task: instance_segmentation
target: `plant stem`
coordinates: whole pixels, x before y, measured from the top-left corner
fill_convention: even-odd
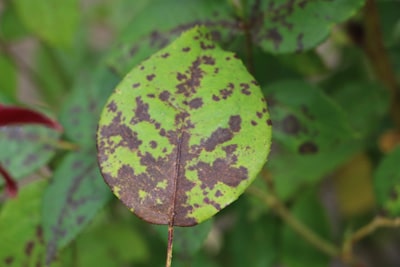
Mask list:
[[[343,251],[345,255],[351,255],[352,253],[352,248],[354,244],[367,236],[371,234],[379,228],[385,227],[389,227],[393,228],[400,227],[400,218],[396,218],[392,219],[379,216],[377,216],[370,222],[366,225],[362,227],[355,232],[347,238],[344,242],[343,247]]]
[[[319,236],[309,228],[292,215],[290,212],[274,193],[269,194],[253,186],[248,189],[248,192],[257,197],[261,200],[269,207],[275,211],[281,218],[284,222],[288,224],[296,232],[312,245],[319,250],[332,257],[340,257],[340,250],[335,246],[329,242],[325,240]]]
[[[172,260],[173,244],[174,227],[172,223],[171,222],[168,226],[168,241],[166,265],[166,267],[171,267]]]
[[[384,45],[383,43],[379,15],[375,0],[367,0],[364,9],[364,16],[363,25],[364,35],[360,44],[369,60],[376,76],[388,89],[391,95],[391,103],[390,112],[397,129],[400,129],[400,101],[399,86],[397,83],[395,73]]]

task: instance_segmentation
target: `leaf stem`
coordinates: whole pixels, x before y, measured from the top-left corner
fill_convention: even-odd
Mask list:
[[[367,0],[364,8],[363,31],[363,35],[359,44],[364,51],[376,76],[388,89],[391,95],[391,105],[390,110],[393,121],[398,129],[400,129],[400,102],[399,85],[398,85],[392,63],[391,63],[386,49],[383,42],[379,14],[375,0]]]
[[[171,267],[172,259],[173,245],[174,227],[172,223],[169,223],[168,228],[168,239],[167,252],[166,267]]]
[[[290,212],[274,193],[267,193],[253,186],[250,186],[247,191],[261,200],[269,207],[275,211],[285,223],[286,223],[296,232],[312,245],[319,250],[332,257],[338,257],[340,254],[340,249],[335,246],[318,235],[313,231],[292,215]]]
[[[354,244],[367,236],[371,234],[379,228],[386,227],[395,228],[400,227],[400,218],[394,218],[394,219],[377,216],[370,222],[356,231],[347,238],[345,240],[343,244],[343,250],[344,256],[353,254],[352,253],[352,248]]]

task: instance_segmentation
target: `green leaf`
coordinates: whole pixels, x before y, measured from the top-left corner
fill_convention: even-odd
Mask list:
[[[133,19],[129,24],[122,38],[110,56],[109,63],[117,73],[123,75],[145,59],[165,46],[180,35],[184,31],[189,29],[196,25],[203,24],[211,29],[215,39],[225,43],[231,43],[235,35],[241,31],[236,19],[232,15],[232,11],[225,1],[206,0],[200,1],[190,1],[172,0],[168,1],[160,0],[153,0],[137,15]],[[139,2],[130,7],[134,10],[138,5],[140,9],[143,4]],[[140,27],[135,26],[140,24]]]
[[[353,129],[362,137],[369,137],[372,133],[376,133],[379,128],[378,126],[382,123],[382,120],[389,110],[389,97],[388,90],[381,85],[376,83],[366,82],[363,81],[357,82],[352,81],[345,84],[338,88],[332,93],[332,97],[343,109],[347,113],[347,117]],[[375,103],[372,106],[371,103]],[[353,100],[357,99],[357,101]]]
[[[0,127],[0,151],[7,151],[7,153],[0,153],[0,164],[9,171],[12,176],[17,179],[20,179],[38,169],[47,163],[53,156],[55,152],[55,148],[59,135],[56,131],[40,126],[10,126],[8,127]],[[0,180],[0,184],[2,184],[3,180]]]
[[[39,181],[26,186],[21,189],[17,198],[8,201],[1,210],[0,217],[0,234],[1,238],[0,247],[0,266],[17,267],[24,266],[29,267],[44,266],[44,259],[45,249],[41,224],[40,207],[41,209],[41,196],[47,183],[46,181]],[[57,263],[51,265],[52,267],[59,266]]]
[[[0,38],[6,41],[14,41],[18,39],[27,35],[27,31],[26,29],[17,15],[14,6],[11,4],[6,4],[3,11],[2,12],[0,18]]]
[[[400,216],[400,201],[399,197],[400,191],[400,170],[398,166],[400,159],[400,148],[397,148],[385,157],[379,165],[374,174],[374,190],[375,188],[377,202],[381,211],[386,214],[392,216]]]
[[[240,212],[235,224],[231,232],[227,234],[227,238],[224,247],[227,248],[227,254],[230,259],[229,266],[236,267],[248,266],[257,267],[270,267],[275,266],[276,261],[279,254],[280,230],[277,219],[270,215],[263,215],[255,218],[250,216],[249,208],[250,209],[254,208],[254,203],[246,203],[246,205],[242,205],[239,210]],[[244,203],[242,200],[240,204]]]
[[[0,88],[1,94],[5,97],[10,101],[16,101],[17,97],[16,89],[17,83],[17,76],[15,67],[13,63],[9,58],[4,56],[0,53]]]
[[[93,158],[94,150],[71,153],[65,158],[55,171],[52,182],[48,187],[45,193],[43,201],[43,224],[47,250],[46,259],[46,263],[50,263],[55,257],[60,249],[66,246],[70,241],[74,239],[79,232],[86,227],[91,220],[110,198],[109,190],[104,183],[100,174],[94,156]]]
[[[251,27],[254,42],[260,45],[266,51],[276,53],[281,53],[296,52],[306,50],[316,46],[328,36],[333,25],[337,23],[345,20],[353,15],[362,7],[364,0],[335,0],[331,1],[319,0],[282,0],[278,1],[272,0],[267,0],[263,1],[257,0],[253,0],[250,8],[252,11],[250,19],[255,22],[255,26]]]
[[[172,219],[174,225],[183,226],[195,225],[209,218],[240,196],[246,188],[254,179],[264,163],[269,152],[271,129],[265,100],[256,82],[243,65],[232,53],[224,52],[211,41],[211,34],[203,28],[194,28],[184,34],[171,45],[155,54],[151,58],[132,70],[118,86],[108,101],[100,119],[97,142],[100,167],[105,180],[119,199],[135,213],[146,221],[159,224],[168,224]]]
[[[52,45],[57,46],[67,46],[71,45],[79,20],[78,0],[49,1],[45,0],[16,0],[11,2],[15,5],[16,12],[20,17],[21,21],[25,24],[26,28],[29,29],[40,38]]]
[[[310,155],[327,152],[341,139],[345,139],[354,135],[343,110],[330,99],[319,89],[302,81],[293,80],[289,81],[276,82],[264,88],[271,111],[271,115],[274,125],[274,138],[281,144],[290,150],[303,155]]]
[[[304,238],[300,236],[287,225],[283,226],[282,241],[282,256],[281,260],[283,265],[289,267],[324,267],[329,266],[329,258],[307,242]],[[329,224],[324,210],[315,194],[315,191],[303,192],[300,198],[297,199],[291,211],[291,214],[323,238],[329,240],[330,232]]]
[[[69,250],[75,250],[75,260],[73,266],[78,267],[96,266],[97,267],[109,267],[132,266],[132,263],[144,263],[150,258],[150,252],[145,239],[141,232],[135,228],[131,221],[123,220],[120,218],[109,218],[102,216],[97,216],[93,222],[76,240],[73,245]],[[104,215],[104,213],[99,214]]]
[[[65,133],[67,137],[85,147],[94,147],[97,124],[100,114],[101,108],[104,104],[117,83],[117,77],[112,73],[101,66],[99,69],[95,71],[94,75],[86,80],[80,81],[76,86],[63,107],[60,117],[60,121],[65,128]]]
[[[274,146],[271,155],[271,159],[266,166],[273,176],[278,193],[283,198],[290,197],[302,184],[315,182],[331,171],[359,149],[359,144],[355,142],[357,140],[355,134],[348,123],[346,115],[343,110],[330,99],[320,90],[302,81],[293,80],[274,83],[264,88],[268,101],[274,128],[273,134]]]
[[[177,257],[182,257],[188,259],[192,258],[200,249],[211,230],[213,224],[213,220],[208,220],[203,223],[190,228],[186,227],[179,227],[175,228],[174,233],[174,243],[173,247],[174,253]],[[167,243],[168,227],[164,225],[155,225],[153,226],[159,234],[162,239]]]

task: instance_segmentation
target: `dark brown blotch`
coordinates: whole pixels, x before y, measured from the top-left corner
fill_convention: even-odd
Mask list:
[[[257,122],[253,120],[251,120],[251,125],[256,126],[257,124]]]
[[[267,119],[269,120],[266,120],[266,122],[268,126],[272,126],[273,124],[271,119]]]
[[[159,99],[163,101],[168,101],[170,96],[170,92],[165,90],[161,92],[159,96]]]
[[[214,94],[213,93],[212,99],[215,101],[220,101],[220,98]]]
[[[202,146],[204,147],[206,151],[213,151],[216,147],[218,145],[228,141],[232,139],[233,138],[233,134],[231,130],[224,128],[218,128],[218,129],[214,131],[208,139],[202,142]]]
[[[152,81],[156,76],[155,74],[149,74],[151,75],[147,75],[146,78],[148,81]]]
[[[192,100],[189,103],[189,107],[193,109],[197,109],[201,107],[202,107],[203,103],[203,102],[202,98],[196,98]]]
[[[166,58],[170,56],[170,54],[169,53],[165,53],[161,55],[162,58]]]
[[[31,239],[30,241],[28,241],[25,245],[25,247],[24,251],[25,253],[29,258],[32,254],[32,252],[34,248],[35,244]]]
[[[316,154],[318,151],[318,147],[315,143],[310,141],[307,141],[300,145],[298,150],[300,154],[306,155],[309,154]]]
[[[234,115],[230,117],[229,122],[229,126],[232,132],[239,132],[241,128],[241,124],[242,120],[240,115]]]
[[[249,90],[250,88],[249,84],[245,83],[240,83],[240,87],[242,88],[241,92],[246,95],[251,95],[251,91]]]
[[[11,265],[14,261],[14,257],[10,256],[9,256],[4,259],[4,263],[7,265]]]
[[[290,114],[283,119],[282,124],[282,129],[286,134],[295,135],[299,134],[299,133],[301,130],[301,125],[297,117],[291,114]]]
[[[185,47],[181,49],[183,50],[181,51],[186,52],[188,52],[192,49],[189,47]]]
[[[131,86],[134,88],[138,88],[140,85],[140,83],[136,83]]]
[[[117,108],[117,106],[114,100],[112,100],[107,106],[108,113],[109,112],[116,112]]]
[[[150,98],[155,98],[155,95],[153,94],[148,94],[146,95]]]
[[[151,148],[154,149],[157,147],[157,142],[153,140],[149,142]]]
[[[215,59],[213,57],[209,56],[203,56],[202,59],[204,63],[204,64],[209,65],[215,65]]]

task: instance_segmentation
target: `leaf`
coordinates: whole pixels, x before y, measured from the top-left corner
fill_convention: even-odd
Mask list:
[[[92,77],[87,80],[80,81],[73,90],[61,112],[60,119],[65,128],[65,133],[67,137],[85,147],[94,147],[97,124],[100,114],[101,108],[106,101],[108,96],[112,91],[117,83],[117,77],[112,73],[103,67],[101,67],[95,71]]]
[[[18,197],[8,201],[4,204],[0,214],[0,234],[1,238],[0,247],[0,265],[8,267],[17,267],[24,266],[29,267],[44,266],[44,257],[45,249],[42,229],[40,224],[41,220],[40,212],[41,202],[41,196],[47,183],[46,181],[38,181],[22,188]],[[60,266],[56,263],[50,266]]]
[[[43,224],[47,250],[46,259],[47,264],[54,260],[58,250],[66,246],[85,227],[110,198],[109,190],[104,184],[100,174],[92,150],[88,151],[82,151],[69,154],[66,157],[54,172],[53,181],[46,190],[43,200]]]
[[[5,183],[6,188],[6,192],[9,196],[10,197],[15,197],[17,194],[18,190],[18,186],[16,182],[6,170],[0,165],[0,178],[3,178]]]
[[[16,0],[12,2],[21,20],[25,25],[27,29],[29,29],[39,37],[51,45],[58,46],[67,46],[71,45],[74,35],[78,25],[79,19],[78,1],[76,0],[53,1],[41,0]]]
[[[206,25],[212,32],[215,38],[222,42],[229,44],[238,32],[241,32],[237,19],[232,16],[232,12],[225,1],[206,0],[200,1],[188,1],[172,0],[168,1],[160,0],[153,0],[145,6],[143,10],[132,19],[117,46],[110,55],[109,63],[118,74],[123,75],[151,55],[167,45],[184,31],[201,24]],[[139,1],[135,1],[135,5],[131,3],[131,9],[135,9],[138,5],[141,9],[143,4]],[[141,25],[137,28],[135,25]]]
[[[178,257],[180,256],[187,259],[194,257],[204,243],[207,237],[210,232],[213,225],[213,220],[208,220],[203,223],[190,228],[186,227],[179,227],[174,230],[174,243],[173,247],[174,253]],[[160,237],[164,240],[167,246],[167,241],[166,237],[168,236],[168,227],[164,225],[154,225],[155,230],[159,233]]]
[[[347,114],[347,117],[352,127],[361,137],[368,138],[373,134],[376,133],[382,120],[389,110],[389,95],[387,89],[381,85],[376,83],[357,81],[359,82],[348,82],[338,87],[333,91],[332,96],[336,103],[340,105]],[[374,102],[374,106],[370,104]]]
[[[0,54],[0,72],[2,73],[0,76],[0,92],[1,90],[3,96],[7,98],[10,101],[16,101],[17,97],[16,86],[17,88],[17,76],[16,69],[12,62],[9,58],[4,56]]]
[[[195,225],[209,218],[236,199],[254,179],[264,163],[269,152],[271,129],[265,101],[256,82],[243,65],[232,53],[222,51],[210,39],[212,35],[203,28],[194,28],[184,34],[175,42],[132,70],[118,86],[108,101],[100,119],[97,142],[99,163],[104,178],[116,196],[137,215],[146,221],[159,224],[168,224],[172,219],[174,225],[181,226]]]
[[[6,4],[2,7],[3,9],[0,18],[0,38],[4,40],[5,41],[16,41],[21,38],[27,35],[27,30],[17,15],[14,6],[11,4]]]
[[[227,234],[227,238],[224,246],[227,250],[226,253],[230,260],[229,262],[229,266],[236,267],[242,266],[263,267],[270,267],[275,266],[277,258],[279,254],[280,230],[277,219],[270,215],[263,215],[254,219],[250,215],[249,209],[255,208],[253,203],[248,203],[238,209],[240,212],[235,224],[231,232]],[[240,204],[244,204],[242,200]]]
[[[5,126],[15,125],[22,124],[24,125],[29,124],[37,124],[53,129],[57,131],[62,131],[62,126],[56,121],[52,119],[41,113],[31,109],[15,106],[11,106],[7,105],[7,106],[0,104],[0,127]]]
[[[106,216],[97,216],[90,226],[83,232],[67,250],[75,250],[74,264],[70,266],[79,267],[95,266],[98,267],[109,267],[132,266],[132,263],[142,263],[146,263],[151,255],[146,240],[141,232],[130,221],[122,220],[118,217],[102,218]],[[99,214],[104,215],[104,213]]]
[[[54,131],[54,130],[35,125],[31,125],[27,126],[14,126],[0,127],[0,151],[7,151],[7,153],[0,153],[0,164],[16,179],[20,179],[38,169],[47,163],[52,158],[56,151],[55,146],[59,137],[59,133]],[[2,184],[2,180],[0,178],[0,184]]]
[[[329,257],[325,255],[311,245],[303,238],[293,231],[288,225],[284,225],[282,232],[281,249],[282,265],[288,267],[324,267],[329,266]],[[325,239],[329,238],[330,229],[326,215],[323,208],[315,194],[315,191],[303,192],[300,198],[297,199],[294,206],[291,210],[292,215],[305,224],[316,233]]]
[[[382,213],[386,214],[390,216],[400,216],[400,203],[399,199],[400,189],[400,171],[398,167],[399,162],[400,158],[400,148],[396,148],[381,161],[378,166],[374,174],[374,189],[376,193],[377,202]]]
[[[269,0],[264,1],[258,0],[253,0],[250,7],[252,11],[250,20],[255,24],[250,28],[252,33],[254,43],[258,44],[266,51],[276,53],[280,53],[297,52],[313,48],[326,38],[330,32],[332,26],[337,23],[345,20],[353,15],[362,7],[364,0],[335,0],[331,1],[319,0],[283,0],[279,1]]]
[[[293,80],[274,83],[264,88],[271,110],[271,115],[274,125],[274,138],[289,149],[303,155],[310,155],[327,151],[336,143],[341,139],[350,137],[354,135],[344,112],[331,100],[316,88],[304,82]]]
[[[360,148],[354,133],[343,110],[324,94],[321,90],[301,81],[292,80],[273,83],[263,89],[267,97],[274,127],[273,135],[274,145],[271,154],[271,159],[266,166],[273,176],[277,191],[282,198],[290,197],[303,184],[315,182],[347,159]]]

